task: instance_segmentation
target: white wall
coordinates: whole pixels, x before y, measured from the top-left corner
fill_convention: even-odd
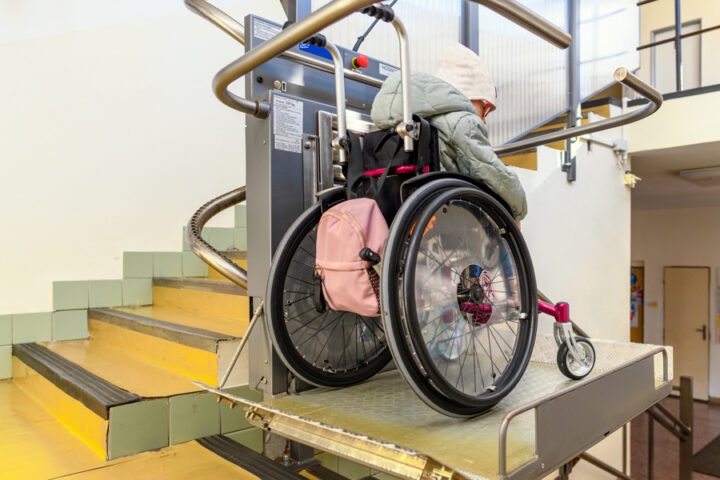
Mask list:
[[[663,338],[664,313],[663,306],[663,267],[668,266],[706,266],[712,268],[711,277],[710,353],[710,396],[716,398],[720,397],[720,343],[715,341],[718,337],[716,317],[718,311],[717,298],[718,278],[720,266],[720,207],[704,207],[698,208],[655,210],[634,210],[632,224],[632,259],[636,262],[643,262],[645,270],[645,308],[644,312],[645,332],[645,341],[649,343],[661,343]]]
[[[51,281],[60,280],[121,278],[123,251],[181,250],[182,227],[196,207],[212,197],[244,183],[244,116],[220,104],[211,93],[210,83],[214,73],[241,53],[244,47],[184,8],[181,0],[102,2],[87,0],[60,0],[28,2],[5,0],[0,1],[0,217],[2,221],[0,240],[0,314],[51,310]],[[250,9],[281,20],[282,12],[279,2],[234,1],[219,2],[241,19]],[[218,224],[229,224],[229,216]]]
[[[530,249],[537,278],[538,288],[555,301],[568,301],[571,306],[571,316],[593,337],[627,342],[629,335],[630,204],[630,192],[623,182],[624,169],[619,166],[613,152],[605,147],[593,146],[591,152],[584,145],[580,150],[577,161],[578,170],[577,181],[569,185],[559,167],[560,157],[554,150],[541,148],[537,172],[517,170],[528,194],[529,212],[521,227]],[[618,468],[622,468],[622,435],[617,432],[591,450],[592,454]],[[573,472],[572,478],[606,479],[615,478],[584,462],[580,462]],[[541,333],[550,334],[553,322],[546,316],[541,316]],[[618,131],[604,133],[604,138],[610,139],[619,137]]]

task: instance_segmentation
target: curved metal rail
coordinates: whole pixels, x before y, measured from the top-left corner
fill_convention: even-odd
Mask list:
[[[204,226],[210,219],[222,211],[246,200],[246,187],[242,186],[215,198],[209,201],[197,210],[190,220],[185,232],[185,238],[191,249],[197,256],[224,276],[243,288],[247,288],[247,271],[231,261],[202,239],[201,233]]]
[[[334,73],[334,67],[326,62],[288,50],[326,27],[371,4],[375,0],[334,0],[301,21],[290,26],[271,39],[248,52],[219,71],[213,79],[213,90],[218,99],[231,108],[262,118],[269,114],[269,106],[265,103],[244,98],[229,91],[230,85],[261,64],[277,56],[323,71]],[[657,90],[641,81],[623,68],[615,71],[615,80],[626,85],[649,99],[651,103],[635,111],[616,117],[591,124],[542,135],[495,148],[497,154],[506,154],[553,142],[631,123],[654,113],[662,103],[662,96]],[[245,200],[245,186],[206,202],[193,216],[186,232],[186,238],[193,252],[223,275],[243,288],[247,288],[247,272],[227,259],[202,239],[201,231],[206,222],[218,213]],[[568,48],[572,39],[569,34],[525,7],[513,0],[471,0],[496,12],[560,48]],[[189,9],[217,26],[237,41],[245,43],[243,24],[205,0],[184,0]],[[382,81],[352,70],[344,69],[345,78],[380,87]]]
[[[213,81],[213,89],[216,96],[220,101],[231,108],[255,115],[262,115],[264,110],[259,102],[252,102],[229,91],[229,86],[261,64],[279,55],[332,24],[367,6],[373,4],[376,0],[336,0],[327,4],[299,22],[290,26],[271,39],[248,52],[219,71]],[[555,45],[565,48],[571,43],[571,36],[535,13],[512,0],[504,0],[500,2],[496,0],[472,0],[493,10]],[[214,16],[212,22],[216,23],[218,17]]]
[[[637,121],[654,113],[663,104],[663,98],[661,93],[653,87],[642,81],[625,68],[621,67],[616,70],[614,74],[615,81],[623,84],[651,101],[647,105],[628,113],[589,124],[536,136],[494,148],[497,155],[505,155],[550,143],[625,125]]]

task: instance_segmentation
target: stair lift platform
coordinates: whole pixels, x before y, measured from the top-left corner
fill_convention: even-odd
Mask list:
[[[537,339],[531,362],[524,376],[513,392],[487,414],[471,419],[453,419],[437,413],[419,400],[397,371],[384,372],[361,384],[337,390],[316,389],[292,395],[283,395],[258,403],[203,385],[222,400],[246,409],[249,422],[267,431],[403,479],[530,479],[543,477],[594,445],[670,393],[672,376],[672,350],[660,346],[593,340],[597,355],[596,367],[583,381],[570,381],[558,371],[556,364],[556,345],[553,338],[544,336]]]

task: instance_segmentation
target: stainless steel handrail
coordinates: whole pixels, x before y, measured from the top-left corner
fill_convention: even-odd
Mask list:
[[[572,41],[571,35],[567,32],[548,21],[523,5],[513,0],[471,0],[494,11],[504,17],[545,40],[557,47],[564,49],[569,47]]]
[[[245,44],[244,31],[244,26],[238,21],[219,8],[204,0],[185,0],[185,4],[188,9],[212,23],[232,37],[234,39],[244,45]]]
[[[644,106],[628,113],[589,124],[540,135],[497,147],[493,150],[499,155],[506,155],[553,142],[584,135],[599,131],[622,126],[637,121],[654,113],[663,104],[663,98],[660,92],[631,73],[625,68],[620,67],[614,73],[615,81],[624,84],[651,101]]]
[[[544,403],[567,394],[571,391],[575,390],[580,387],[599,380],[639,362],[656,356],[661,353],[663,361],[663,382],[667,383],[669,380],[669,368],[668,353],[665,347],[658,346],[636,358],[633,363],[624,363],[606,371],[601,374],[582,383],[578,382],[568,390],[562,390],[554,392],[508,412],[502,420],[499,431],[498,460],[498,478],[503,479],[507,478],[507,436],[509,427],[512,420],[521,414],[536,408]]]
[[[241,44],[245,44],[245,32],[243,24],[232,17],[222,10],[204,0],[184,0],[187,8],[215,25]],[[300,54],[289,49],[279,55],[283,58],[325,72],[334,73],[334,66],[320,59]],[[233,108],[254,116],[263,118],[267,116],[267,105],[235,95],[237,103]],[[348,79],[379,88],[383,85],[383,81],[357,71],[349,69],[344,69],[344,75]]]
[[[231,261],[202,239],[201,233],[204,226],[209,220],[220,212],[242,202],[246,199],[246,187],[243,186],[219,196],[209,201],[197,210],[188,223],[185,233],[185,238],[191,249],[200,259],[217,270],[222,275],[243,288],[247,289],[247,272]]]
[[[228,90],[229,85],[263,63],[277,56],[330,25],[375,2],[374,0],[336,0],[327,4],[299,22],[290,26],[271,39],[248,52],[219,71],[213,81],[213,89],[217,98],[229,107],[248,113],[257,114],[257,108],[248,108],[247,100],[234,94]],[[571,37],[556,26],[513,0],[472,0],[478,3],[484,5],[556,45],[564,48],[570,44]]]

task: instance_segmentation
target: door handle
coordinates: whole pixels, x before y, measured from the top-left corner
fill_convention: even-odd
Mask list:
[[[703,340],[706,340],[707,338],[707,326],[703,324],[702,328],[695,329],[696,332],[701,332]]]

